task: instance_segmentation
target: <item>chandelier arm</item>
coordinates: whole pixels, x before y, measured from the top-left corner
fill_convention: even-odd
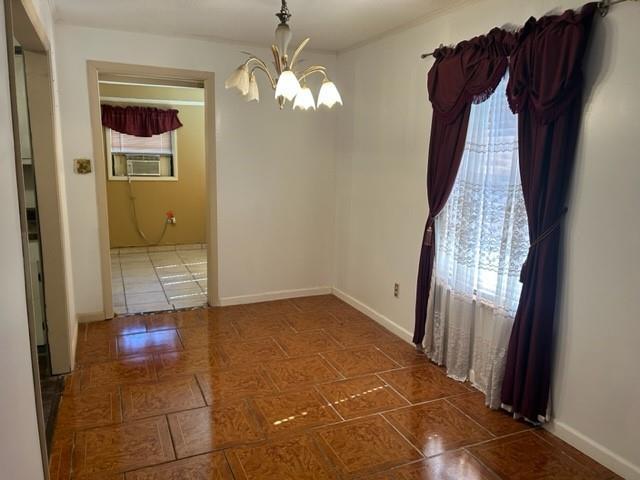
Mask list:
[[[251,71],[252,75],[255,70],[259,70],[265,73],[268,78],[273,89],[275,90],[276,86],[275,80],[269,71],[264,64],[264,62],[260,61],[261,63],[258,64],[253,67],[252,67]]]
[[[277,73],[279,75],[281,74],[283,69],[282,60],[278,47],[276,45],[272,45],[271,47],[274,59],[274,62]]]
[[[302,41],[298,47],[296,49],[291,59],[290,65],[290,69],[294,70],[293,69],[298,58],[303,49],[304,49],[310,40],[309,36],[306,39]]]
[[[257,63],[257,65],[253,67],[252,71],[256,69],[262,70],[268,77],[273,89],[276,87],[276,83],[265,62],[258,58],[259,57],[251,56],[245,63],[246,66],[253,62]]]
[[[326,81],[328,78],[325,67],[316,65],[317,66],[311,66],[302,72],[298,78],[299,82],[303,80],[307,77],[315,73],[318,73],[322,75]]]

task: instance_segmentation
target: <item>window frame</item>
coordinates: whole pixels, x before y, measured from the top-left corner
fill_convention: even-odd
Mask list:
[[[161,181],[176,182],[179,180],[178,159],[177,130],[171,131],[171,152],[173,176],[133,176],[129,177],[125,176],[119,176],[113,175],[113,155],[111,137],[111,128],[105,126],[104,131],[106,151],[105,160],[106,160],[107,176],[108,181],[138,181]],[[129,152],[131,153],[148,154],[144,152]]]

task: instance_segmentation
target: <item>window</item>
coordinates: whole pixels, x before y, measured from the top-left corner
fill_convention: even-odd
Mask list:
[[[521,287],[519,275],[529,247],[528,225],[521,185],[518,161],[517,117],[509,110],[505,93],[507,78],[505,77],[491,97],[483,103],[472,106],[466,142],[460,168],[451,194],[444,209],[436,219],[437,225],[435,277],[437,282],[455,294],[472,298],[514,315],[519,301]]]
[[[111,129],[106,129],[107,156],[109,176],[109,180],[147,180],[151,179],[160,180],[177,180],[177,162],[176,133],[173,131],[149,137],[139,137],[121,133]]]

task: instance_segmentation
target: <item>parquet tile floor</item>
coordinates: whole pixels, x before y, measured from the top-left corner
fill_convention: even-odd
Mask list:
[[[254,304],[122,317],[111,321],[80,325],[77,352],[77,369],[68,377],[58,415],[50,459],[51,480],[256,480],[355,479],[386,480],[579,479],[602,480],[620,477],[545,431],[514,420],[507,413],[486,409],[481,393],[453,380],[418,351],[336,297],[330,295]]]

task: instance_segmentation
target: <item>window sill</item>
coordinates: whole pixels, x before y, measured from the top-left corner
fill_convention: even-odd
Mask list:
[[[147,177],[141,176],[132,176],[130,180],[134,182],[141,181],[158,181],[177,182],[179,177],[157,176],[151,176]],[[123,182],[129,181],[129,177],[121,177],[109,177],[108,180],[111,181],[125,181]]]

